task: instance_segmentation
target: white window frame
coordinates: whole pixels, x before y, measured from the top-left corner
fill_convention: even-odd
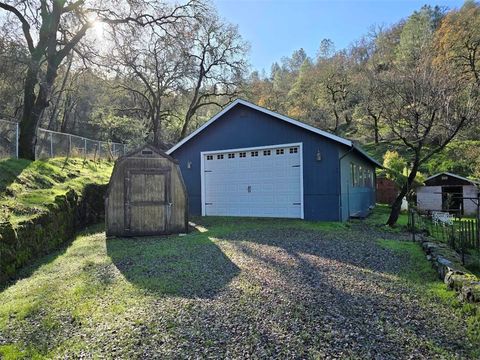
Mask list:
[[[303,142],[297,142],[299,143],[280,144],[257,147],[239,148],[222,150],[206,151],[200,152],[200,160],[201,164],[200,168],[201,188],[201,206],[202,216],[205,216],[206,212],[205,197],[206,197],[205,180],[205,159],[206,155],[213,154],[222,154],[234,152],[242,152],[257,151],[270,150],[275,149],[281,147],[283,148],[288,147],[299,147],[300,163],[300,202],[301,200],[300,209],[300,218],[304,220],[304,185],[303,168],[304,170],[303,161]]]

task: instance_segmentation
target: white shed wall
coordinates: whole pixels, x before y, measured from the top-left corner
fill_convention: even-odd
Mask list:
[[[464,202],[464,214],[467,215],[475,215],[477,210],[477,206],[475,202],[471,200],[465,199]],[[478,191],[476,186],[472,185],[468,186],[464,185],[466,186],[463,186],[463,196],[466,197],[472,197],[476,198],[477,196]]]
[[[435,210],[442,211],[442,193],[441,195],[442,190],[441,186],[423,186],[417,188],[417,205],[418,209],[423,210]]]

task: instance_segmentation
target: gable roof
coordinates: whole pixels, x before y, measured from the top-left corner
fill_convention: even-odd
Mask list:
[[[476,180],[469,179],[452,173],[446,172],[442,172],[431,176],[424,180],[427,181],[435,178],[442,175],[447,175],[461,180],[466,181],[474,185],[480,185],[480,181]]]
[[[168,150],[165,153],[170,154],[186,143],[226,113],[236,106],[240,104],[271,116],[277,119],[281,120],[299,127],[322,136],[344,145],[352,147],[369,160],[378,166],[382,167],[383,166],[357,146],[354,145],[352,141],[330,133],[294,119],[259,106],[242,99],[237,99],[231,103],[214,116],[208,121]]]

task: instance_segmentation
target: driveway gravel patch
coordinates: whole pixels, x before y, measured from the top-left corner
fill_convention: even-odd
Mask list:
[[[466,320],[447,303],[429,295],[423,284],[412,284],[403,275],[412,265],[408,253],[399,253],[380,245],[378,239],[404,240],[404,235],[388,233],[359,224],[333,230],[304,226],[302,222],[247,222],[225,226],[212,224],[206,219],[203,225],[208,231],[180,237],[133,239],[105,239],[102,233],[80,237],[63,253],[49,263],[41,265],[33,274],[0,292],[0,351],[8,345],[19,352],[34,351],[47,358],[200,359],[259,359],[274,358],[297,359],[402,359],[471,358],[474,347],[466,337]],[[35,305],[20,301],[23,293]]]

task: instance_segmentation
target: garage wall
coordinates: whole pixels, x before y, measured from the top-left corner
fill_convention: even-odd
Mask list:
[[[373,178],[372,187],[357,186],[353,187],[352,184],[351,171],[350,167],[352,163],[359,165],[370,170],[375,174],[375,169],[370,162],[366,161],[355,153],[341,149],[340,156],[345,156],[340,160],[341,164],[341,186],[340,211],[343,222],[354,216],[358,216],[362,217],[367,216],[369,207],[375,205],[376,201],[375,177]]]
[[[213,123],[200,133],[171,154],[175,158],[179,160],[181,170],[188,191],[190,210],[190,215],[201,215],[200,155],[201,151],[210,151],[303,142],[304,210],[305,219],[335,221],[340,219],[339,204],[339,151],[343,146],[333,141],[277,119],[271,116],[239,104]],[[321,152],[322,158],[321,162],[316,160],[317,151]],[[186,166],[191,161],[191,168]]]

